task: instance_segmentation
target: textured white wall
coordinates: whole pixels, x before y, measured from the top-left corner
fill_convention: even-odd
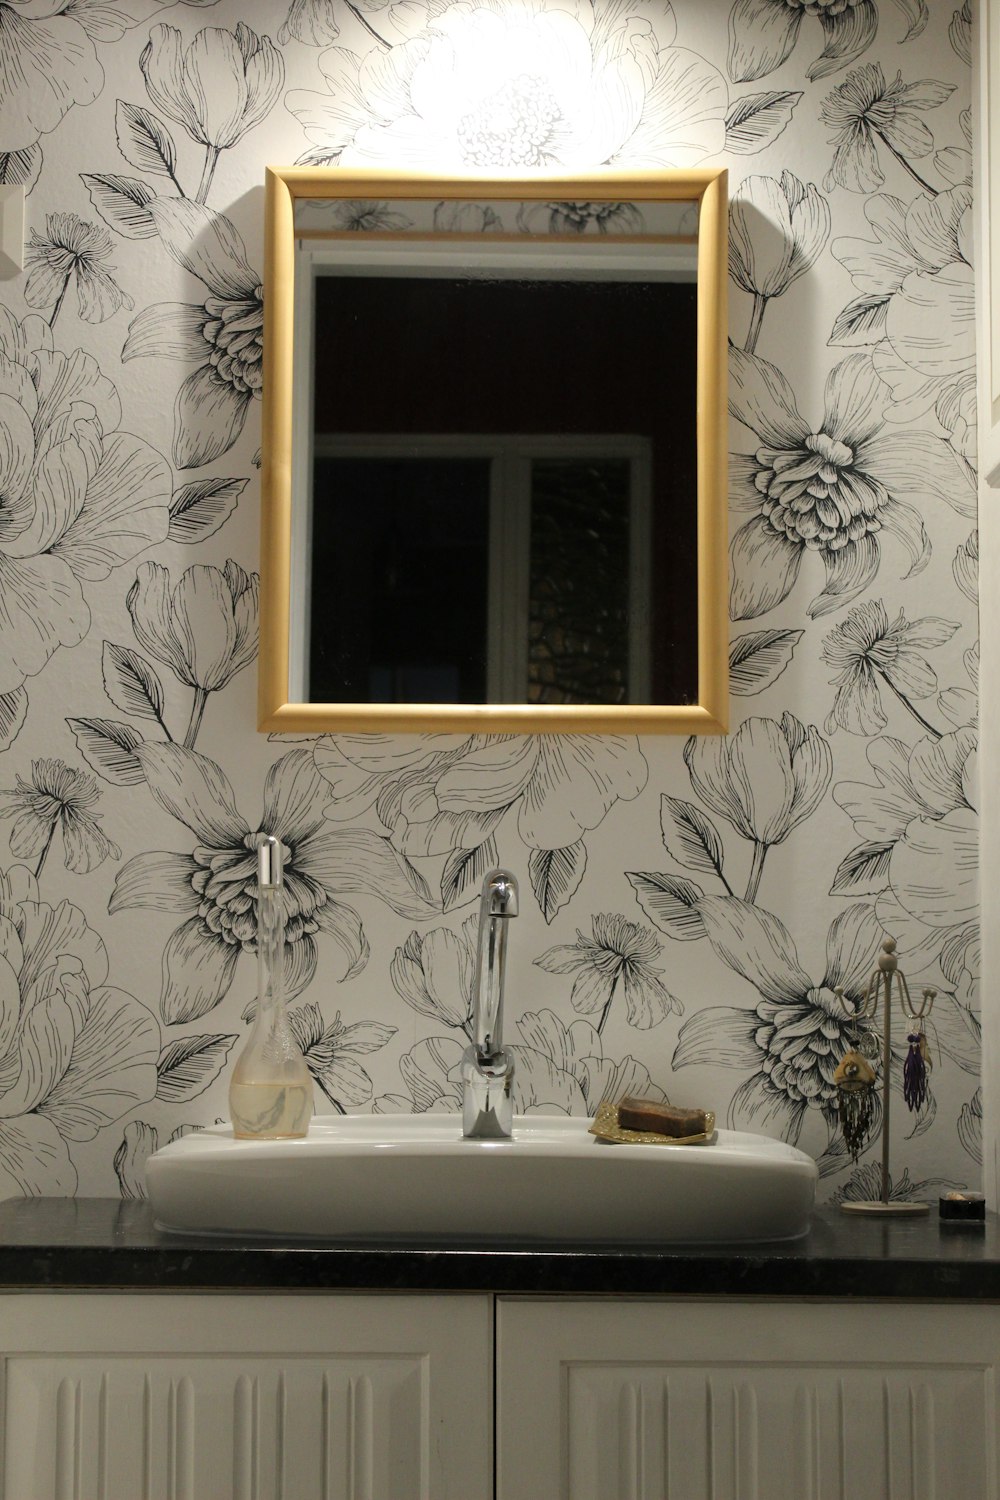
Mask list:
[[[893,1184],[979,1183],[980,1134],[976,732],[977,642],[968,8],[870,0],[812,15],[787,0],[596,0],[368,3],[295,0],[287,18],[261,4],[158,7],[152,0],[82,1],[40,20],[18,5],[1,5],[0,178],[28,181],[29,267],[3,288],[0,444],[0,1188],[5,1193],[137,1193],[145,1154],[178,1129],[224,1116],[227,1077],[255,985],[247,844],[261,827],[286,836],[294,875],[293,969],[300,1031],[321,1087],[343,1109],[425,1108],[448,1101],[469,1000],[468,919],[476,891],[455,878],[460,849],[481,846],[522,878],[507,1007],[524,1106],[591,1111],[604,1091],[643,1088],[799,1142],[821,1158],[826,1192],[871,1193],[869,1157],[852,1167],[833,1122],[832,1071],[849,1041],[831,986],[862,992],[884,933],[896,936],[912,989],[936,984],[931,1106],[914,1118],[898,1100]],[[576,740],[343,739],[281,746],[254,733],[259,327],[263,166],[300,159],[468,170],[499,164],[682,166],[727,161],[733,202],[732,368],[734,732],[727,742]]]

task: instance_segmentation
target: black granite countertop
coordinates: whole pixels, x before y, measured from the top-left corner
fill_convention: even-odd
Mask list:
[[[712,1295],[929,1299],[1000,1299],[1000,1220],[992,1213],[978,1226],[940,1224],[934,1204],[929,1217],[886,1220],[846,1215],[831,1207],[816,1211],[810,1233],[800,1240],[768,1244],[652,1247],[513,1244],[348,1244],[256,1238],[217,1239],[157,1230],[147,1202],[106,1199],[41,1198],[0,1202],[0,1290],[25,1290],[412,1291],[598,1295]]]

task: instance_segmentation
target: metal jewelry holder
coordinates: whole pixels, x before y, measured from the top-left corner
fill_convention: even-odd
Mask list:
[[[876,1215],[915,1216],[929,1213],[929,1203],[912,1200],[890,1200],[889,1158],[890,1150],[891,1032],[892,999],[894,984],[904,1016],[917,1022],[930,1014],[936,991],[925,988],[923,1004],[918,1012],[913,1007],[905,977],[898,965],[895,939],[888,938],[883,942],[876,972],[872,975],[863,1005],[852,1012],[845,1002],[841,991],[836,991],[845,1011],[855,1021],[873,1021],[877,1017],[880,988],[884,999],[883,1056],[882,1060],[881,1179],[881,1198],[877,1200],[841,1201],[840,1208],[847,1213]]]

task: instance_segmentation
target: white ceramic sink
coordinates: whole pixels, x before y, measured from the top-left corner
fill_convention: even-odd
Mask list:
[[[156,1152],[147,1163],[147,1188],[160,1227],[207,1233],[322,1237],[331,1240],[545,1241],[567,1243],[656,1243],[753,1241],[797,1237],[806,1231],[818,1174],[814,1161],[796,1148],[764,1136],[719,1129],[713,1142],[699,1145],[608,1144],[590,1135],[586,1118],[516,1116],[512,1140],[464,1140],[458,1115],[427,1114],[407,1116],[315,1116],[306,1139],[283,1141],[237,1141],[227,1125],[190,1134]]]

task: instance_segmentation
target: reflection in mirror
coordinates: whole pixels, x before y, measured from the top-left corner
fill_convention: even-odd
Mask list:
[[[409,183],[410,196],[321,196],[302,169],[292,201],[294,338],[289,352],[292,389],[285,682],[277,707],[284,723],[388,727],[461,726],[489,712],[492,728],[720,728],[724,714],[718,654],[725,636],[719,589],[722,495],[716,455],[699,452],[707,429],[720,444],[717,378],[705,334],[708,292],[719,283],[717,212],[708,246],[701,198],[716,173],[664,196],[557,199],[526,183],[508,185],[512,196],[466,199],[472,185]],[[274,468],[265,452],[265,582],[274,534]]]

